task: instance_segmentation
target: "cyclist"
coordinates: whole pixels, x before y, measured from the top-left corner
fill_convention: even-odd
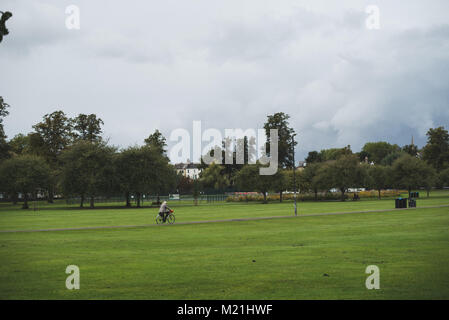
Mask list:
[[[167,206],[167,202],[165,201],[163,201],[160,207],[159,214],[163,219],[164,224],[166,220],[166,219],[168,215],[171,211],[171,209]]]

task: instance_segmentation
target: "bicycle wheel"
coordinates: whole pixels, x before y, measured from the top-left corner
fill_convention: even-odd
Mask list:
[[[172,214],[170,214],[167,219],[169,223],[169,224],[173,224],[175,221],[175,216]]]
[[[155,219],[157,224],[162,224],[163,222],[163,218],[159,215],[157,215],[156,219]]]

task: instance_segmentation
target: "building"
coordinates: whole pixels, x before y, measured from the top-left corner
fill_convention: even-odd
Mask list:
[[[297,167],[295,168],[300,169],[304,169],[306,166],[307,165],[305,161],[298,161]]]
[[[199,164],[192,163],[188,161],[186,162],[188,163],[181,163],[175,164],[175,168],[177,172],[177,173],[181,173],[184,177],[187,177],[194,180],[198,179],[200,174],[203,170],[199,168]]]

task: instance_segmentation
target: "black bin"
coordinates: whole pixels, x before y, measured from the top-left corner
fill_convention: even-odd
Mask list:
[[[395,200],[395,208],[407,208],[407,198],[398,198],[396,199]]]
[[[411,208],[415,208],[416,206],[416,200],[412,199],[410,199],[409,202],[409,207]]]

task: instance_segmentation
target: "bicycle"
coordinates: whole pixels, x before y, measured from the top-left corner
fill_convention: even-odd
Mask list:
[[[165,222],[169,222],[167,223],[172,224],[176,221],[175,220],[174,210],[170,210],[170,211],[167,217],[166,218]],[[158,213],[155,220],[157,224],[162,224],[164,223],[163,219],[159,213]]]

